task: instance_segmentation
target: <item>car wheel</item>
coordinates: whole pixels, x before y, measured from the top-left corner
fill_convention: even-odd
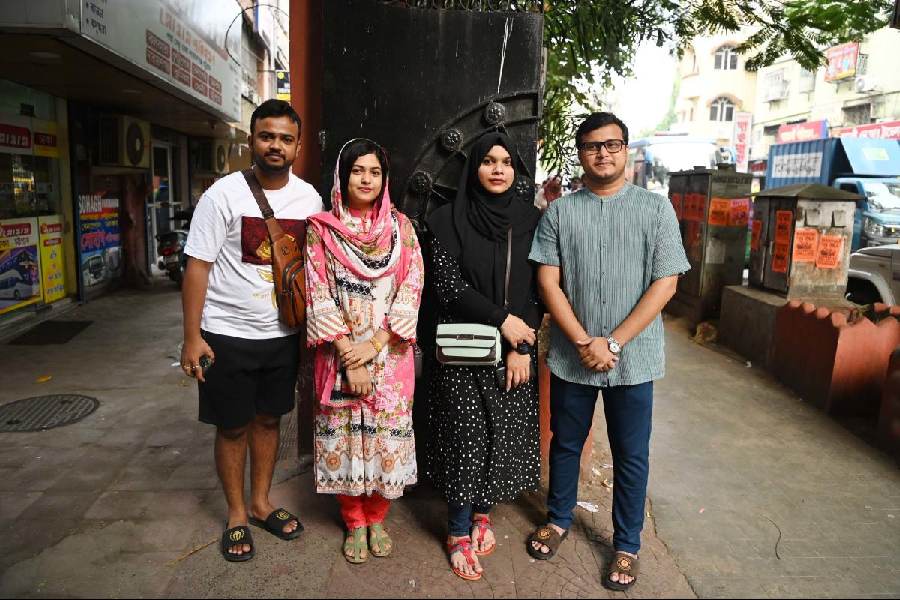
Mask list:
[[[877,289],[871,282],[858,279],[849,279],[848,284],[846,298],[852,302],[862,305],[867,305],[882,301],[881,297]]]

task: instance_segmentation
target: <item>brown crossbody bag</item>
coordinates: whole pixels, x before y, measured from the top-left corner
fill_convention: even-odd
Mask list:
[[[260,184],[252,169],[241,171],[262,213],[269,235],[271,247],[272,269],[277,307],[280,321],[287,327],[298,328],[303,324],[305,315],[305,277],[303,253],[300,244],[304,243],[305,239],[295,240],[292,236],[285,234],[277,220],[272,209],[267,200]],[[305,238],[305,226],[301,235]]]

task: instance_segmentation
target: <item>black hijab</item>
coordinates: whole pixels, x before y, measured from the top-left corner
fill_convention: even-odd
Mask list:
[[[518,194],[515,182],[528,173],[512,139],[505,133],[494,131],[484,134],[474,142],[462,171],[457,193],[453,202],[434,211],[427,220],[430,229],[445,251],[457,258],[463,277],[479,292],[498,306],[504,305],[508,231],[512,230],[512,247],[509,292],[510,311],[523,318],[533,300],[534,274],[528,259],[533,235],[541,214],[533,205],[532,194]],[[505,193],[493,194],[484,188],[478,177],[478,169],[491,148],[498,145],[504,147],[512,157],[515,174],[513,185]]]

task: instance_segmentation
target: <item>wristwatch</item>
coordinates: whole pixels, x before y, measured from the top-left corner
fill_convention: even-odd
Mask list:
[[[613,354],[617,356],[621,353],[621,345],[614,337],[610,336],[605,339],[608,343],[609,351]]]
[[[528,355],[531,351],[531,345],[525,342],[521,342],[516,346],[515,351],[520,355]]]

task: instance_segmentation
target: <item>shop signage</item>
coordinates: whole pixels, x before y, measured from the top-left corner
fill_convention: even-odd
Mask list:
[[[869,124],[850,127],[836,128],[832,128],[831,133],[831,137],[858,137],[888,139],[896,139],[900,140],[900,121],[892,121],[888,122]]]
[[[41,284],[44,303],[50,303],[61,299],[66,296],[65,283],[65,246],[63,242],[63,223],[60,215],[38,218],[39,234]]]
[[[240,10],[240,6],[232,0],[146,0],[128,2],[97,0],[83,0],[82,34],[108,48],[192,96],[230,121],[239,121],[241,117],[240,96],[240,65],[234,61],[240,58],[240,27],[233,27],[226,41],[225,35]]]
[[[737,112],[734,117],[733,143],[736,153],[735,162],[737,172],[748,172],[750,148],[750,139],[752,119],[752,114],[747,112]]]
[[[18,154],[42,156],[54,158],[59,158],[59,153],[56,123],[17,115],[7,115],[0,115],[0,152],[10,154]]]
[[[828,137],[828,128],[826,120],[781,125],[778,130],[776,136],[776,143],[782,143],[805,141],[824,138]]]
[[[0,314],[6,313],[41,300],[41,290],[39,274],[38,230],[37,219],[18,219],[0,220]]]
[[[825,75],[825,81],[829,82],[834,81],[839,81],[856,76],[856,70],[859,53],[859,44],[855,42],[851,42],[830,48],[826,52],[827,67]]]
[[[276,98],[285,101],[290,102],[291,98],[290,77],[289,71],[285,70],[276,70]]]
[[[120,275],[122,267],[121,254],[121,243],[119,227],[119,200],[115,198],[103,198],[98,195],[81,195],[79,199],[79,215],[80,227],[79,244],[81,252],[81,268],[83,284],[86,289],[101,285]]]

